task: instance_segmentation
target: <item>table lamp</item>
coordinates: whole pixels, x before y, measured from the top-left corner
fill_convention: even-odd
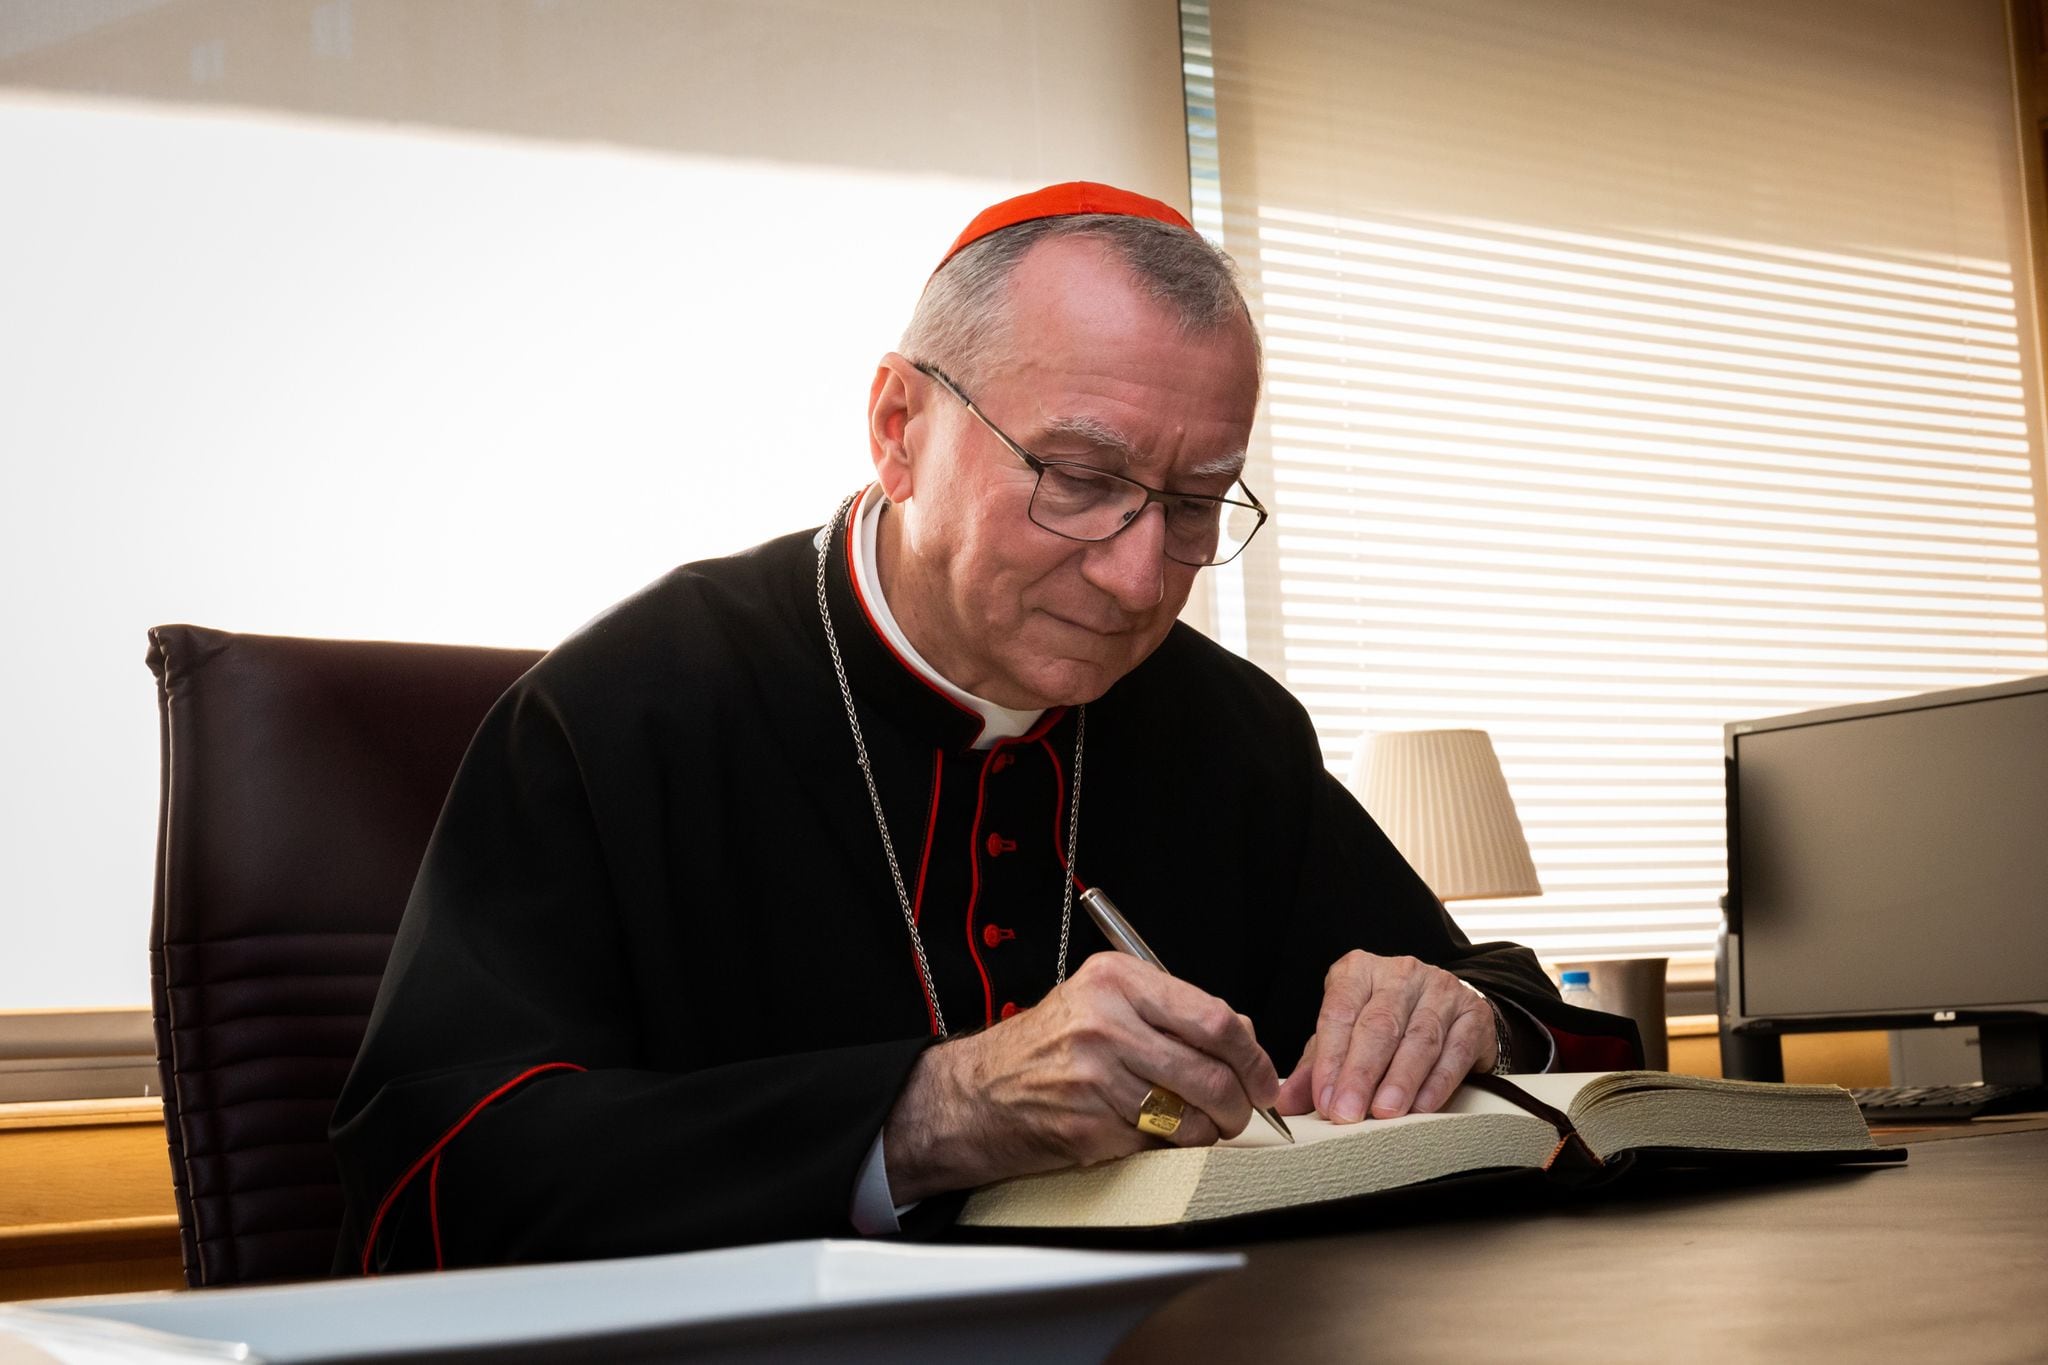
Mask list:
[[[1537,872],[1490,737],[1484,730],[1426,730],[1369,733],[1361,742],[1352,772],[1352,787],[1361,802],[1433,892],[1443,901],[1541,895]]]

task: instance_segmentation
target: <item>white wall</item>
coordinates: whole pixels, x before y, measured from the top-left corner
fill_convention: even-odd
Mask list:
[[[604,4],[209,3],[203,0],[73,6],[0,3],[0,604],[0,1008],[143,1004],[157,767],[155,694],[143,661],[146,627],[168,620],[280,633],[544,646],[667,567],[821,521],[868,468],[861,419],[868,380],[942,248],[978,207],[1035,184],[1075,177],[1116,181],[1186,205],[1175,8],[1149,0]]]

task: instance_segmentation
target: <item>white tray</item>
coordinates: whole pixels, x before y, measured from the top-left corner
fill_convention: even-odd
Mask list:
[[[0,1339],[64,1363],[237,1361],[286,1365],[350,1361],[961,1361],[991,1362],[1098,1361],[1148,1312],[1195,1281],[1244,1264],[1238,1254],[1129,1253],[810,1241],[641,1258],[250,1288],[107,1296],[0,1306]]]

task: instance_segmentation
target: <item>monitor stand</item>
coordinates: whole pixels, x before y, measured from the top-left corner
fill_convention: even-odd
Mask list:
[[[1721,1073],[1724,1078],[1746,1080],[1783,1082],[1784,1076],[1781,1037],[1777,1033],[1731,1032],[1724,1023],[1719,1034]]]
[[[1979,1026],[1981,1063],[1984,1080],[1988,1083],[2038,1086],[2048,1083],[2048,1023],[2037,1019],[1984,1023]]]
[[[1887,1033],[1890,1086],[1898,1087],[1926,1087],[1970,1084],[1982,1081],[1979,1031],[1974,1025],[1943,1028],[1892,1028]]]
[[[1988,1084],[2038,1086],[2048,1083],[2048,1022],[2032,1019],[1984,1022],[1979,1025],[1982,1078]],[[1719,1037],[1722,1075],[1727,1078],[1778,1082],[1784,1079],[1781,1037],[1778,1033],[1732,1032],[1723,1026]]]

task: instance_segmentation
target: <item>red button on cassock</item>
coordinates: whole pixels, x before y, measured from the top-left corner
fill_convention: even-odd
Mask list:
[[[1014,930],[1006,929],[994,924],[990,924],[985,926],[982,932],[982,938],[986,946],[993,948],[1003,942],[1016,938]]]
[[[1015,1002],[1005,1002],[999,1012],[999,1018],[1008,1019],[1018,1013],[1019,1008]]]
[[[1013,852],[1018,848],[1015,840],[1005,839],[997,833],[991,833],[985,842],[987,853],[992,858],[1006,852]]]

